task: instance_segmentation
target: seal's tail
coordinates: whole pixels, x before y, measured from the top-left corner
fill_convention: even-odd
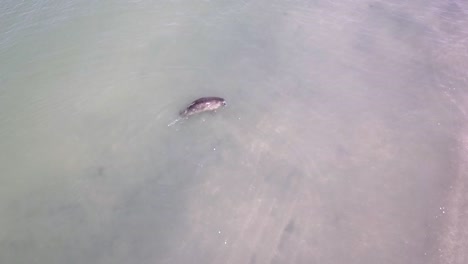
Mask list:
[[[183,118],[188,116],[188,112],[190,112],[186,109],[184,110],[179,112],[179,115]]]

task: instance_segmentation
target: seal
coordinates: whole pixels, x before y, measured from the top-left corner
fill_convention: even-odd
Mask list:
[[[171,126],[178,122],[178,121],[182,119],[186,119],[192,115],[193,115],[204,112],[211,111],[215,111],[220,108],[226,106],[226,100],[220,97],[203,97],[194,101],[182,111],[178,114],[181,116],[167,125]]]
[[[183,117],[188,117],[192,115],[204,112],[210,111],[214,111],[226,105],[226,103],[225,99],[218,97],[203,97],[194,101],[184,110],[180,112],[180,116]]]

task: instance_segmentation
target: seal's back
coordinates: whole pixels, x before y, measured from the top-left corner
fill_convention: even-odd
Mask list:
[[[220,97],[203,97],[194,101],[183,111],[179,114],[183,117],[189,117],[189,116],[203,112],[210,111],[214,111],[226,105],[226,100]]]

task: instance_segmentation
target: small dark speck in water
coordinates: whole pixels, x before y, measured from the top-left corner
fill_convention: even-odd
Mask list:
[[[104,176],[105,174],[105,168],[103,166],[99,166],[97,169],[97,175],[100,176]]]

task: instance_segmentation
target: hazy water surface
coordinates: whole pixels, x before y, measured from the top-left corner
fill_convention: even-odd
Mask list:
[[[375,263],[468,263],[468,239],[466,226],[468,140],[466,122],[468,114],[467,67],[468,5],[461,1],[89,1],[6,1],[0,4],[0,188],[0,263]],[[167,126],[188,103],[201,96],[223,96],[229,104],[215,114],[204,114]]]

